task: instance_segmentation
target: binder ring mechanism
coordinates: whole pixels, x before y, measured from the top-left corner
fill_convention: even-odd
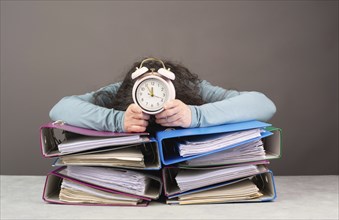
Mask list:
[[[51,124],[56,125],[60,125],[61,126],[65,124],[65,122],[61,120],[57,120]]]

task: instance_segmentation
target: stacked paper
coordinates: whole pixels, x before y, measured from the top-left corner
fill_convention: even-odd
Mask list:
[[[105,205],[130,205],[146,206],[152,199],[156,199],[160,196],[162,184],[159,178],[153,175],[131,169],[145,170],[148,169],[160,169],[160,162],[158,158],[158,153],[154,140],[150,140],[147,133],[119,133],[99,131],[76,127],[67,124],[47,123],[41,127],[40,137],[42,154],[46,157],[58,157],[53,166],[61,166],[47,174],[43,197],[45,201],[53,203],[64,204],[82,204]]]
[[[167,197],[166,204],[178,204],[182,205],[193,204],[227,203],[230,202],[252,202],[271,201],[275,199],[276,195],[272,172],[266,167],[269,163],[268,159],[278,158],[280,155],[280,129],[271,127],[267,130],[268,124],[253,121],[223,125],[207,128],[189,129],[181,133],[177,131],[169,134],[163,133],[159,135],[164,156],[163,159],[169,166],[164,168],[163,172],[165,193]],[[176,147],[176,150],[171,150],[172,145]],[[177,137],[171,134],[177,134]]]
[[[138,135],[129,135],[131,136],[113,137],[110,138],[104,137],[79,136],[71,139],[66,139],[61,142],[58,146],[59,151],[64,154],[67,153],[71,153],[84,151],[93,149],[97,149],[101,147],[116,146],[120,145],[129,144],[139,143],[145,140]]]
[[[210,135],[193,137],[183,142],[178,144],[179,151],[181,156],[186,157],[190,156],[204,153],[223,148],[239,143],[253,139],[261,137],[261,129],[253,129],[249,130],[241,131],[237,132],[225,133]]]
[[[59,164],[70,165],[86,165],[90,164],[93,166],[112,166],[110,167],[118,166],[122,167],[123,166],[137,167],[144,168],[145,166],[144,160],[144,156],[139,148],[128,147],[128,148],[99,152],[91,152],[84,154],[73,154],[60,157]]]
[[[86,182],[96,185],[111,189],[138,195],[144,195],[148,186],[150,182],[150,178],[149,178],[144,175],[140,173],[129,170],[123,169],[119,169],[104,167],[95,167],[73,166],[68,166],[66,169],[67,176]]]
[[[46,179],[44,194],[43,198],[48,202],[68,204],[137,205],[147,205],[149,201],[158,199],[163,185],[167,204],[202,204],[236,202],[271,201],[276,197],[272,171],[267,169],[268,160],[280,157],[280,129],[266,129],[269,124],[256,121],[245,122],[202,128],[175,129],[157,132],[155,138],[146,136],[141,133],[112,133],[89,130],[60,125],[49,124],[41,129],[41,146],[43,155],[47,157],[58,157],[53,166],[62,166],[49,173]],[[63,139],[56,139],[53,129],[65,129],[66,133],[76,132],[67,136]],[[161,169],[160,157],[164,165],[162,173],[151,171]]]
[[[234,167],[228,168],[224,168],[209,170],[180,170],[175,178],[178,185],[181,191],[186,191],[222,182],[247,176],[256,175],[259,171],[256,166],[252,165],[247,165],[245,166]]]
[[[248,143],[242,144],[236,147],[224,150],[217,153],[201,157],[186,161],[186,164],[192,166],[204,166],[224,164],[233,164],[252,161],[265,160],[266,156],[262,140],[257,140]]]
[[[119,194],[114,193],[110,193],[93,188],[80,185],[68,180],[63,180],[59,197],[60,197],[60,200],[69,203],[82,203],[105,204],[114,204],[133,205],[137,205],[142,200],[140,199],[126,196]]]
[[[258,198],[263,195],[258,188],[249,178],[245,180],[241,181],[234,184],[228,185],[213,189],[194,193],[186,195],[178,196],[179,204],[183,205],[188,204],[193,204],[216,203],[222,203],[229,202],[244,201]],[[172,200],[169,200],[168,203],[171,204]]]

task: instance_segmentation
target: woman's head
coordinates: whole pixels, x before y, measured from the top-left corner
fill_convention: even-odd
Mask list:
[[[198,85],[200,80],[196,74],[190,72],[187,68],[180,64],[169,61],[163,60],[166,68],[170,68],[171,72],[175,73],[175,79],[173,83],[176,90],[176,98],[188,105],[201,105],[204,103],[202,99],[199,95],[199,90]],[[132,94],[132,90],[134,83],[136,79],[132,80],[131,75],[135,71],[136,67],[140,67],[141,61],[134,63],[126,75],[116,95],[109,94],[108,92],[102,91],[95,93],[94,98],[94,103],[100,106],[108,108],[113,108],[117,110],[125,111],[129,105],[133,103]],[[163,67],[161,63],[157,61],[151,60],[143,63],[143,65],[149,69],[153,68],[156,70]]]

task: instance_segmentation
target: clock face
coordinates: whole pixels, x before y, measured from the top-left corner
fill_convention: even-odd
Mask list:
[[[166,83],[164,81],[157,78],[150,78],[143,80],[138,86],[135,93],[136,101],[137,101],[139,106],[145,110],[150,112],[154,112],[162,108],[164,104],[168,99],[169,95],[168,87]]]

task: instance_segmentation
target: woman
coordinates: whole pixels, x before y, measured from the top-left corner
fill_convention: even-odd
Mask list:
[[[67,96],[61,99],[50,111],[50,118],[53,120],[61,120],[71,125],[93,129],[117,132],[136,132],[153,131],[159,129],[159,127],[204,127],[221,124],[253,120],[267,121],[275,114],[276,108],[273,102],[263,94],[258,92],[239,92],[235,90],[226,90],[220,87],[212,85],[205,80],[200,80],[197,75],[192,73],[185,67],[179,64],[168,61],[164,61],[165,66],[170,69],[175,75],[175,79],[173,83],[176,90],[176,99],[166,103],[163,111],[154,116],[143,113],[140,107],[133,103],[132,94],[132,88],[135,81],[131,79],[131,74],[135,71],[135,67],[139,67],[141,62],[135,63],[127,74],[123,82],[115,83],[93,92],[82,95]],[[159,62],[151,61],[144,64],[148,69],[152,68],[159,69],[161,64]]]

